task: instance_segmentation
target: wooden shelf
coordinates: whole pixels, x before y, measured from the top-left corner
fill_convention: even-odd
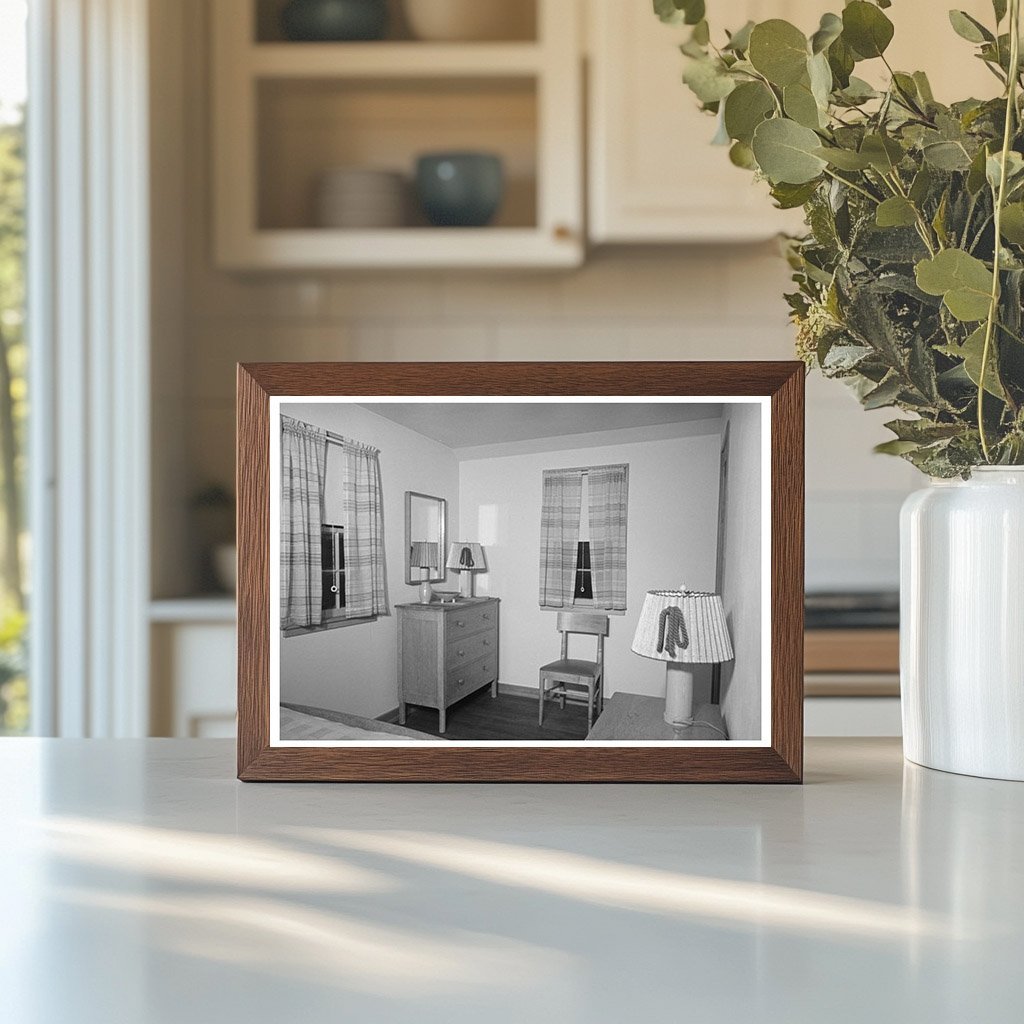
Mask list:
[[[375,266],[410,268],[437,265],[452,267],[571,267],[579,264],[578,240],[570,236],[551,239],[542,236],[533,228],[404,228],[374,231],[314,229],[256,231],[241,239],[237,249],[222,247],[220,265],[230,269],[248,269],[261,266],[288,269],[313,269],[325,266],[348,268]]]
[[[379,43],[264,43],[250,46],[241,61],[255,78],[403,78],[428,76],[432,78],[536,76],[543,70],[544,53],[536,43],[489,43],[439,44],[415,42],[383,42]]]
[[[894,629],[815,629],[805,631],[804,661],[805,673],[899,673],[899,631]]]

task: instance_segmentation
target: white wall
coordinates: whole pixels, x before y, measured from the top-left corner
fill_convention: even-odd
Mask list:
[[[394,614],[369,622],[281,639],[281,698],[285,701],[336,710],[374,718],[397,707],[397,620]],[[290,403],[282,408],[288,415],[379,448],[385,507],[385,538],[390,605],[417,600],[417,590],[404,582],[404,500],[407,489],[434,495],[448,500],[449,531],[459,520],[459,467],[452,450],[370,411],[349,403],[313,404]]]
[[[693,588],[714,588],[720,434],[720,419],[679,425],[683,436],[663,440],[597,445],[598,435],[587,435],[592,446],[580,447],[580,438],[551,440],[552,451],[464,461],[460,465],[460,540],[477,540],[485,546],[488,572],[477,577],[477,593],[500,597],[500,682],[537,687],[539,666],[559,656],[559,636],[555,629],[556,611],[539,609],[538,597],[542,472],[546,469],[618,463],[629,463],[629,514],[627,544],[627,612],[623,615],[612,614],[606,648],[606,694],[620,690],[664,696],[665,664],[637,656],[629,650],[647,589],[675,587],[682,582]],[[580,637],[571,654],[593,658],[594,641]],[[707,700],[709,672],[700,674],[696,700]]]
[[[761,590],[754,580],[753,567],[761,565],[761,408],[755,405],[737,404],[727,407],[724,417],[729,427],[729,457],[727,486],[723,599],[735,655],[735,660],[722,666],[721,707],[731,739],[759,739],[761,732]]]

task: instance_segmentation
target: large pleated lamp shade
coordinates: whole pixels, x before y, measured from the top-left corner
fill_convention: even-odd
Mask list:
[[[439,568],[438,547],[436,543],[424,541],[412,541],[411,545],[410,560],[411,564],[423,569]]]
[[[430,580],[433,571],[440,567],[440,546],[437,542],[419,541],[411,541],[410,546],[410,565],[419,567],[421,571],[421,581],[419,589],[420,604],[429,604],[432,600],[433,592]]]
[[[687,666],[698,664],[719,664],[733,659],[734,655],[721,596],[714,593],[688,590],[682,587],[677,590],[654,590],[647,592],[631,648],[634,654],[666,662],[666,722],[677,728],[686,728],[693,723],[693,672]]]
[[[450,545],[447,559],[446,568],[460,572],[460,591],[463,597],[473,597],[473,574],[486,571],[486,563],[482,546],[475,542],[455,542]]]

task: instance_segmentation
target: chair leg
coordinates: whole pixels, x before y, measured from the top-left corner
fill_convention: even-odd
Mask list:
[[[545,681],[542,675],[539,681],[539,706],[538,723],[541,727],[543,724],[544,707],[545,691]]]
[[[595,687],[588,686],[587,690],[588,698],[588,733],[593,726],[593,714],[595,695]]]

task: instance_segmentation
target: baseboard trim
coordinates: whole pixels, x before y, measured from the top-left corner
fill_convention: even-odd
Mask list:
[[[392,724],[398,724],[398,718],[399,710],[397,707],[376,717],[376,721]]]

